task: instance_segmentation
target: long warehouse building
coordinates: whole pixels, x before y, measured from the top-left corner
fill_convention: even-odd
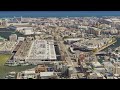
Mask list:
[[[28,55],[26,59],[26,63],[27,62],[31,64],[36,64],[47,63],[48,61],[48,63],[52,61],[54,61],[58,58],[56,58],[56,54],[54,44],[54,40],[46,40],[48,41],[44,40],[36,40],[33,42]]]

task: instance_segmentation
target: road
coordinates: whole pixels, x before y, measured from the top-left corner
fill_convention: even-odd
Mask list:
[[[71,60],[70,54],[68,50],[68,48],[64,43],[63,41],[60,41],[60,45],[61,44],[63,48],[61,49],[65,52],[63,53],[67,53],[66,54],[65,58],[66,56],[66,62],[69,63],[67,64],[73,67],[74,71],[74,72],[78,72],[77,71],[75,67],[77,66],[77,62],[73,62],[73,60]]]
[[[61,51],[61,55],[64,55],[65,56],[65,60],[68,64],[69,65],[73,67],[75,73],[76,72],[78,71],[76,70],[75,67],[77,64],[77,63],[72,61],[70,55],[70,51],[69,53],[68,48],[64,43],[64,42],[60,36],[60,35],[57,34],[59,33],[54,33],[54,36],[59,39],[57,41],[59,42],[59,46]]]

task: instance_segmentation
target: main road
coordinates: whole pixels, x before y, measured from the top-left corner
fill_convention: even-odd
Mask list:
[[[74,72],[78,72],[77,71],[75,68],[76,64],[75,66],[75,62],[74,64],[73,61],[72,61],[67,47],[64,43],[63,39],[61,37],[58,33],[54,33],[53,36],[57,38],[57,42],[59,42],[59,45],[62,55],[66,56],[65,57],[65,61],[66,61],[68,65],[72,66],[74,70]]]
[[[64,53],[66,53],[65,57],[66,61],[68,64],[69,65],[73,67],[75,73],[76,72],[77,72],[76,68],[74,67],[76,67],[76,63],[74,63],[71,59],[67,46],[64,44],[64,41],[60,41],[61,47],[62,45],[62,51],[63,49]]]

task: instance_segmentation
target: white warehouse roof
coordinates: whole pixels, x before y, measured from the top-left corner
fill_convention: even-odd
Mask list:
[[[43,76],[50,76],[54,75],[54,72],[40,72],[40,76],[42,77]]]
[[[80,38],[67,38],[63,40],[75,41],[80,40]]]
[[[35,40],[32,45],[31,50],[28,56],[29,59],[34,59],[38,60],[36,59],[42,60],[55,59],[56,59],[56,54],[54,45],[54,41],[50,40],[49,41],[43,40]]]
[[[98,62],[92,62],[92,64],[94,67],[98,67],[103,66]]]
[[[24,74],[34,74],[35,72],[35,70],[31,70],[33,71],[23,71]]]
[[[112,22],[112,20],[110,19],[104,19],[107,21]]]

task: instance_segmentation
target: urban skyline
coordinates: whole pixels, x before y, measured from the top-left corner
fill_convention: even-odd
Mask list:
[[[51,17],[48,14],[48,17],[39,17],[32,16],[24,17],[24,15],[20,15],[18,18],[15,14],[10,18],[1,18],[0,21],[0,79],[119,79],[120,77],[120,65],[119,67],[120,61],[120,16],[118,12],[115,16],[111,14],[112,15],[103,16],[101,12],[100,16],[98,11],[94,12],[86,11],[82,16],[78,15],[77,16],[74,12],[70,12],[73,17],[69,17],[69,15],[65,14],[64,17]],[[86,17],[88,13],[97,13],[99,17],[95,17],[94,18],[95,14],[91,16]],[[36,14],[33,11],[32,14]],[[47,12],[48,13],[51,11]],[[57,13],[58,14],[61,12]]]

